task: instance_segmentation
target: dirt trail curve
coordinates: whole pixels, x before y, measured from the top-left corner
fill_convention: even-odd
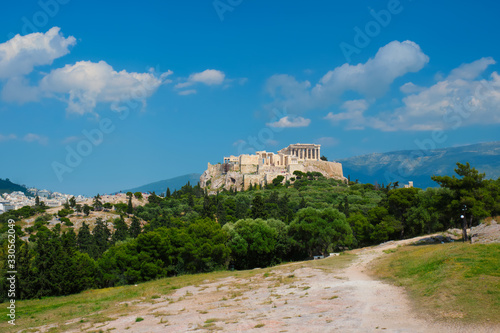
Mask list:
[[[385,243],[376,247],[356,250],[358,256],[354,262],[344,269],[332,271],[326,269],[312,268],[300,263],[296,263],[279,267],[267,274],[256,274],[252,277],[238,278],[237,276],[179,289],[172,295],[160,297],[153,302],[142,300],[131,302],[134,310],[107,322],[96,324],[83,324],[75,332],[86,331],[143,332],[207,332],[211,331],[238,332],[428,332],[495,332],[491,329],[476,327],[452,327],[428,322],[413,315],[407,298],[402,288],[396,287],[373,279],[364,273],[368,263],[382,254],[384,250],[415,241],[416,239]],[[136,323],[137,317],[144,319]]]

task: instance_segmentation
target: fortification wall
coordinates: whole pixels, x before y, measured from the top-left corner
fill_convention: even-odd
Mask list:
[[[254,155],[242,154],[244,155],[240,155],[240,159],[239,162],[242,166],[245,165],[259,165],[259,163],[260,159],[258,155]]]

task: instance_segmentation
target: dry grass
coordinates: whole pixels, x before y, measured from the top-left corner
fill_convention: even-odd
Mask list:
[[[224,300],[237,298],[263,284],[270,284],[274,287],[285,285],[291,286],[299,280],[293,272],[302,267],[308,267],[331,271],[345,267],[354,259],[355,255],[345,255],[337,257],[297,263],[290,263],[268,268],[243,271],[222,271],[203,274],[187,275],[162,279],[141,284],[94,290],[88,290],[79,294],[60,297],[54,297],[16,302],[16,331],[35,332],[37,327],[53,325],[49,332],[62,332],[72,329],[96,329],[100,324],[140,310],[141,303],[155,303],[160,300],[179,302],[177,298],[168,297],[178,289],[189,286],[200,286],[200,289],[205,289],[207,284],[231,277],[238,277],[234,280],[220,285],[221,292]],[[0,324],[0,331],[7,331],[12,327],[3,320]],[[220,329],[215,325],[200,328],[214,330]],[[155,317],[160,317],[171,315],[167,313],[157,313]],[[191,296],[191,292],[185,292],[180,299]],[[239,283],[240,279],[248,280],[246,284]],[[0,307],[5,308],[8,304],[2,303]],[[280,294],[272,297],[280,298]],[[208,325],[215,323],[204,323]]]

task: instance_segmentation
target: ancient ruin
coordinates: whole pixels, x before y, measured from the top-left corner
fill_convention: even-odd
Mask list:
[[[294,171],[300,171],[305,173],[310,172],[320,172],[326,177],[344,180],[341,163],[325,161],[321,160],[320,145],[314,144],[306,144],[296,143],[280,150],[276,153],[263,151],[258,151],[254,154],[244,154],[237,156],[224,157],[223,163],[213,164],[208,163],[207,169],[200,178],[200,186],[213,191],[221,189],[227,189],[246,190],[251,185],[258,185],[263,186],[271,182],[280,175],[284,177],[283,182],[289,181],[293,182],[295,178]]]

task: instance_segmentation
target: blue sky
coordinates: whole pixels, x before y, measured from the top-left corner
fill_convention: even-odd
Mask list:
[[[323,154],[332,160],[368,153],[396,150],[437,148],[498,140],[500,113],[499,45],[495,36],[500,32],[499,5],[493,1],[472,2],[412,0],[392,1],[256,1],[242,0],[110,2],[63,0],[27,1],[7,2],[0,15],[0,176],[30,186],[76,194],[94,194],[114,191],[193,172],[203,172],[207,162],[220,162],[223,156],[261,150],[276,151],[292,143],[321,143]]]

